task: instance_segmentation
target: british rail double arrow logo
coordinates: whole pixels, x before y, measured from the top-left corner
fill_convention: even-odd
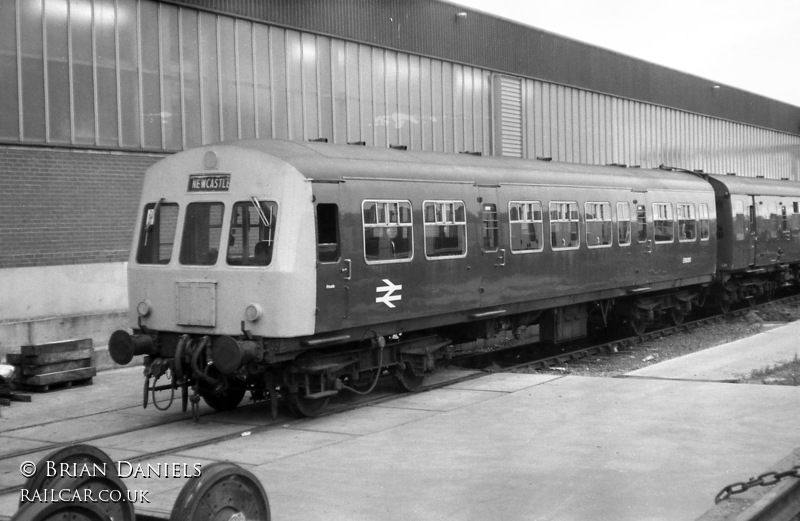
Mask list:
[[[382,279],[386,286],[381,286],[376,288],[376,293],[385,293],[385,294],[376,298],[375,302],[384,304],[391,309],[397,307],[391,302],[401,300],[403,296],[399,294],[395,295],[394,292],[402,290],[402,285],[397,285],[393,283],[388,279]]]

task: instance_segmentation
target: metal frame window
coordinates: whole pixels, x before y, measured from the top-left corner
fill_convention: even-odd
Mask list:
[[[654,243],[670,243],[674,241],[674,217],[672,203],[653,203]]]
[[[677,208],[679,242],[689,242],[696,241],[697,237],[697,216],[694,203],[678,203]]]
[[[700,241],[708,241],[710,238],[710,227],[709,208],[707,204],[701,203],[698,208],[699,228]]]
[[[549,202],[550,216],[551,246],[553,251],[574,250],[579,248],[580,244],[579,219],[580,219],[578,202],[557,202]]]
[[[366,264],[378,264],[396,262],[407,262],[413,259],[413,224],[412,207],[410,201],[394,200],[363,200],[362,205],[362,213],[364,257]]]
[[[176,233],[178,220],[179,206],[175,203],[164,203],[158,202],[145,205],[136,260],[140,264],[167,265],[171,260]]]
[[[235,203],[232,214],[226,259],[229,265],[242,266],[266,266],[270,264],[273,256],[277,219],[277,203],[270,201],[260,201],[255,198]]]
[[[446,201],[423,201],[424,215],[425,257],[430,260],[465,257],[467,253],[466,212],[463,201]]]
[[[617,230],[618,242],[620,246],[628,246],[631,244],[632,234],[630,204],[626,202],[617,203]]]
[[[612,232],[612,227],[611,206],[609,202],[587,202],[585,205],[585,229],[587,246],[590,248],[604,248],[611,247],[613,241]]]
[[[499,226],[497,206],[491,203],[483,203],[481,212],[483,243],[482,247],[484,252],[494,252],[498,251],[499,235]]]
[[[746,221],[744,203],[742,200],[734,200],[732,206],[732,216],[735,239],[737,241],[743,241],[745,238],[745,223]]]
[[[509,229],[511,253],[527,253],[543,251],[544,245],[542,203],[537,201],[510,201],[509,206]]]
[[[184,217],[183,230],[179,260],[181,264],[188,265],[208,266],[215,265],[218,260],[224,210],[224,204],[220,202],[195,202],[187,205]]]
[[[646,210],[646,205],[640,204],[636,208],[637,242],[641,244],[648,241],[647,217]]]

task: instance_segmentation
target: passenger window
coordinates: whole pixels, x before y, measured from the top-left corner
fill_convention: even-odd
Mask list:
[[[780,206],[781,210],[781,235],[786,241],[791,237],[791,233],[789,232],[789,228],[787,210],[787,208],[782,202]]]
[[[679,241],[687,242],[696,240],[697,232],[696,228],[697,226],[695,208],[695,204],[685,203],[679,203],[677,208],[678,212],[678,225]]]
[[[338,205],[334,204],[321,203],[316,205],[317,231],[318,260],[322,263],[338,262],[340,256],[339,241],[339,218]]]
[[[575,202],[551,202],[550,206],[551,246],[553,250],[561,250],[576,249],[580,246],[579,233],[579,215],[578,204]]]
[[[362,204],[365,261],[369,264],[410,260],[413,255],[412,215],[410,201],[365,200]]]
[[[466,236],[466,215],[464,203],[460,201],[424,201],[424,219],[425,253],[427,259],[434,259],[460,257],[466,256],[467,249]]]
[[[498,222],[497,209],[495,204],[482,204],[482,213],[483,249],[484,252],[493,252],[498,250],[498,242],[499,226]]]
[[[166,264],[170,263],[177,227],[178,205],[173,203],[159,203],[150,203],[145,206],[136,259],[139,264]]]
[[[800,231],[800,204],[797,202],[793,202],[793,209],[790,221],[790,225],[792,233],[796,236]]]
[[[732,208],[735,240],[739,241],[743,241],[745,237],[745,224],[744,205],[742,200],[734,200]]]
[[[628,246],[631,242],[631,220],[630,207],[629,203],[617,203],[617,215],[618,241],[620,246]]]
[[[645,243],[648,239],[647,223],[646,206],[644,205],[637,205],[637,243]]]
[[[224,208],[223,203],[215,203],[202,202],[200,203],[192,203],[187,206],[185,218],[179,259],[181,264],[194,265],[215,265],[218,259],[222,227],[222,220]]]
[[[585,204],[586,238],[588,248],[606,247],[610,247],[612,240],[612,230],[611,207],[609,202],[587,202]]]
[[[275,234],[277,215],[277,203],[269,201],[259,201],[255,198],[251,200],[238,202],[234,205],[229,236],[226,261],[229,265],[248,266],[265,266],[271,263],[275,242]]]
[[[674,238],[674,224],[673,209],[671,203],[653,203],[653,210],[654,234],[654,241],[657,243],[666,243],[673,242]]]
[[[709,208],[707,204],[704,203],[699,205],[699,226],[700,240],[702,241],[709,240],[710,236],[710,227]]]
[[[543,251],[543,231],[542,206],[540,202],[529,202],[513,201],[509,203],[510,245],[512,253],[534,252]]]

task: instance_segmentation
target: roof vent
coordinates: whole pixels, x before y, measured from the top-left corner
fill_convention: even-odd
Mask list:
[[[367,142],[363,141],[356,141],[354,142],[350,142],[346,143],[349,145],[364,146],[365,146]]]
[[[475,156],[482,156],[482,152],[478,151],[467,151],[465,150],[458,153],[463,154]]]
[[[548,162],[552,161],[553,158],[551,157],[541,156],[537,156],[536,159],[542,161]]]
[[[729,172],[725,174],[728,176],[734,176],[738,175],[734,172]]]
[[[763,179],[766,177],[763,175],[756,175],[755,177],[759,179]]]
[[[407,145],[389,145],[389,148],[399,150],[407,150]]]
[[[616,167],[627,168],[628,165],[627,164],[619,163],[609,163],[605,165],[608,166],[612,166]]]

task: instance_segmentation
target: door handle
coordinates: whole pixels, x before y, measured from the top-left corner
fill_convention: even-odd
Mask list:
[[[341,273],[342,272],[344,276],[344,280],[351,280],[352,272],[351,274],[352,263],[350,259],[344,259],[343,262],[345,266],[341,268]]]

